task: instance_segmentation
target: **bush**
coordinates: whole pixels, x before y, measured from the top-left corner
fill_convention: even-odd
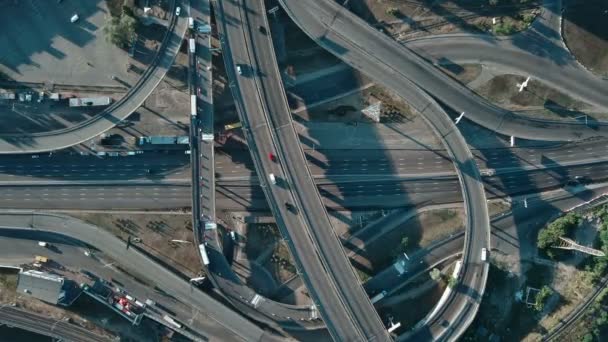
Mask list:
[[[137,24],[137,20],[131,16],[123,14],[119,17],[110,17],[103,30],[106,36],[106,40],[117,46],[122,47],[127,47],[131,39],[135,34]]]
[[[450,277],[448,281],[448,286],[452,289],[456,288],[456,287],[458,284],[458,279],[454,277]]]
[[[544,308],[545,303],[548,298],[553,294],[553,290],[547,286],[545,284],[540,290],[536,297],[535,301],[534,308],[537,311],[542,311]]]
[[[549,248],[557,244],[560,240],[559,238],[563,236],[567,236],[571,229],[577,226],[580,222],[580,216],[574,213],[570,213],[557,219],[539,232],[537,243],[538,248],[545,249]],[[549,251],[548,255],[552,255]]]
[[[515,32],[515,26],[512,24],[507,22],[503,22],[503,23],[496,24],[494,27],[494,33],[498,35],[509,35]]]
[[[435,268],[433,268],[430,272],[429,274],[432,280],[438,281],[441,277],[441,271],[439,269]]]
[[[390,7],[386,9],[386,14],[389,15],[396,17],[399,16],[400,12],[398,8],[394,7]]]

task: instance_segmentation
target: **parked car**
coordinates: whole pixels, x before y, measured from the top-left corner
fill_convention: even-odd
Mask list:
[[[180,16],[181,11],[181,7],[177,6],[179,7],[176,7],[175,15],[178,16]]]

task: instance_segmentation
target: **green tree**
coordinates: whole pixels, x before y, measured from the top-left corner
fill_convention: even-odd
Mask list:
[[[547,286],[545,284],[540,290],[536,297],[534,307],[536,311],[542,311],[546,302],[547,299],[553,294],[553,290]]]
[[[441,277],[441,271],[439,269],[435,268],[433,268],[429,273],[430,276],[432,280],[438,281]]]
[[[539,248],[544,249],[548,248],[558,243],[560,237],[565,236],[569,233],[569,231],[578,225],[580,221],[580,216],[574,213],[570,213],[560,218],[559,218],[540,231],[538,236],[537,245]]]
[[[452,289],[456,288],[456,287],[458,284],[458,279],[454,277],[450,277],[448,281],[448,286]]]
[[[582,342],[593,342],[594,340],[593,334],[592,333],[589,333],[585,334],[582,340]]]
[[[396,17],[400,14],[400,12],[398,8],[394,7],[390,7],[386,9],[386,14],[389,15]]]
[[[103,29],[107,41],[117,46],[122,47],[127,47],[131,39],[135,34],[137,23],[136,19],[128,15],[123,14],[119,17],[110,17],[107,22],[106,25]]]

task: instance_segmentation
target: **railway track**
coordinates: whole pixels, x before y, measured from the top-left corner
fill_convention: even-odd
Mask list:
[[[559,336],[571,328],[573,324],[577,322],[581,318],[582,318],[587,309],[592,305],[602,292],[602,291],[608,287],[608,276],[605,276],[600,283],[592,293],[588,295],[584,301],[571,312],[567,316],[567,317],[558,324],[555,328],[550,331],[547,335],[543,336],[542,341],[557,341]]]

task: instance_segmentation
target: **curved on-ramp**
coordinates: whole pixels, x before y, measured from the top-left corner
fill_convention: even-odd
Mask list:
[[[176,57],[187,29],[187,20],[186,16],[179,17],[172,15],[168,30],[155,57],[148,68],[124,97],[107,108],[101,113],[90,119],[65,129],[42,133],[22,134],[8,134],[0,135],[0,154],[15,154],[36,153],[54,151],[76,145],[94,137],[112,128],[121,121],[125,119],[139,107],[157,86],[167,73]],[[171,4],[170,13],[174,13],[176,1],[172,0]]]
[[[396,42],[372,28],[355,16],[332,1],[294,0],[280,0],[281,5],[301,29],[320,45],[344,61],[401,96],[424,117],[436,133],[440,136],[455,164],[462,187],[467,221],[463,259],[463,265],[459,279],[464,290],[456,292],[452,291],[444,307],[432,311],[437,312],[436,317],[428,317],[425,324],[417,327],[403,337],[416,340],[430,338],[434,339],[455,338],[461,335],[475,317],[484,291],[489,267],[487,263],[481,262],[481,249],[490,247],[490,226],[484,190],[476,164],[466,142],[452,121],[437,103],[427,94],[411,82],[409,71],[399,67],[404,57],[400,50],[406,50]],[[425,75],[426,70],[414,64],[411,68],[418,69],[417,74]],[[431,91],[435,89],[422,87]]]
[[[352,57],[353,53],[348,46],[338,42],[350,41],[364,43],[365,47],[375,59],[381,60],[383,64],[398,72],[403,77],[430,93],[439,101],[459,113],[466,112],[465,117],[482,126],[502,134],[533,140],[570,141],[593,137],[604,134],[593,127],[586,126],[584,122],[577,124],[530,119],[515,115],[511,112],[493,105],[433,66],[411,50],[401,45],[392,39],[376,30],[345,8],[337,9],[338,3],[331,6],[328,1],[313,2],[306,0],[299,2],[292,0],[281,0],[287,11],[292,13],[297,10],[299,14],[307,12],[306,18],[311,17],[311,25],[297,15],[292,18],[304,25],[304,30],[314,34],[316,40],[342,59]],[[364,59],[352,65],[361,71],[369,68]],[[315,27],[316,23],[323,26]],[[305,5],[304,9],[297,9]]]
[[[118,261],[126,268],[150,275],[149,279],[159,287],[184,303],[195,306],[215,320],[219,325],[246,341],[260,341],[271,336],[236,312],[232,310],[170,271],[150,259],[135,248],[126,248],[126,244],[110,233],[104,230],[80,220],[67,216],[36,212],[16,211],[0,212],[0,229],[43,231],[62,235],[79,240],[98,249],[111,258]]]

